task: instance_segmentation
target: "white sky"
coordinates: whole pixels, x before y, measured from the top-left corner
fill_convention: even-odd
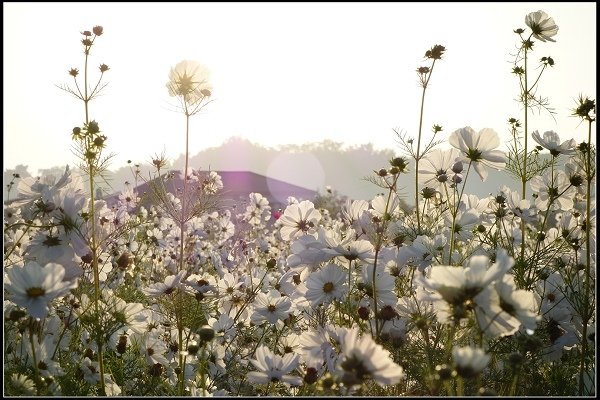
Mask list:
[[[426,99],[424,125],[426,133],[434,123],[443,126],[445,137],[459,127],[492,128],[508,141],[508,117],[524,118],[515,100],[519,82],[511,73],[511,60],[519,38],[512,30],[525,27],[524,18],[530,11],[545,10],[560,26],[555,43],[536,42],[531,60],[552,55],[557,65],[543,74],[539,93],[548,97],[557,112],[556,122],[545,114],[530,117],[531,130],[556,130],[563,140],[573,137],[579,142],[586,139],[586,127],[569,115],[580,92],[596,99],[596,3],[137,3],[4,3],[4,169],[25,163],[34,174],[37,169],[77,163],[71,151],[71,129],[84,121],[83,104],[54,85],[73,82],[67,71],[73,67],[84,70],[80,32],[102,24],[105,33],[95,41],[90,57],[92,77],[97,76],[97,66],[104,62],[112,68],[104,75],[109,83],[103,95],[91,103],[91,117],[108,137],[108,150],[118,154],[110,166],[115,169],[126,165],[126,159],[144,163],[163,150],[172,161],[184,151],[184,115],[172,111],[175,99],[169,98],[165,86],[170,68],[183,59],[195,59],[210,68],[214,101],[198,116],[192,118],[190,153],[214,146],[235,135],[269,146],[328,139],[349,144],[373,143],[376,148],[398,149],[394,128],[417,134],[420,93],[415,68],[429,64],[422,60],[426,50],[438,43],[448,48],[443,60],[437,62]]]

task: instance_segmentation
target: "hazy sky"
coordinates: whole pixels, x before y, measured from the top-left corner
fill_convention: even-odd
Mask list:
[[[175,100],[169,97],[165,86],[170,68],[183,59],[195,59],[210,68],[214,101],[199,115],[192,118],[190,152],[219,145],[230,136],[240,136],[267,146],[329,139],[351,145],[372,142],[376,148],[398,148],[393,128],[417,134],[420,93],[415,69],[427,64],[423,59],[424,52],[437,43],[445,46],[448,52],[435,68],[427,96],[424,123],[426,133],[434,123],[444,126],[444,137],[460,127],[492,128],[508,141],[508,117],[524,118],[517,102],[518,81],[511,73],[513,57],[519,38],[512,30],[526,27],[524,19],[527,13],[542,9],[554,18],[559,28],[555,43],[536,42],[531,61],[551,55],[557,65],[543,74],[539,95],[548,96],[557,113],[555,121],[544,113],[530,117],[531,130],[556,130],[563,139],[574,137],[579,142],[586,137],[585,127],[569,114],[579,93],[596,98],[596,3],[152,3],[4,3],[4,169],[25,163],[33,173],[39,168],[76,163],[69,133],[84,120],[83,103],[54,86],[73,82],[67,71],[73,67],[84,70],[80,32],[102,24],[105,33],[93,45],[90,60],[93,80],[101,63],[109,64],[104,95],[91,102],[91,118],[97,120],[108,139],[108,150],[117,154],[111,166],[115,169],[126,165],[126,160],[145,162],[162,151],[172,160],[184,152],[184,116],[173,111]]]

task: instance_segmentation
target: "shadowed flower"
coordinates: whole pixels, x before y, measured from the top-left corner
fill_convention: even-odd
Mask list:
[[[525,19],[525,23],[532,31],[533,36],[537,39],[543,42],[549,41],[554,42],[556,41],[550,37],[557,35],[558,29],[559,29],[555,22],[546,12],[540,10],[528,14]]]
[[[379,386],[393,385],[397,384],[404,376],[403,368],[395,363],[392,359],[390,352],[375,342],[368,333],[359,338],[359,328],[352,328],[341,333],[340,338],[340,342],[342,346],[342,353],[340,361],[338,364],[340,371],[342,382],[349,386],[362,384],[367,379],[373,379]]]
[[[459,347],[455,346],[452,350],[452,354],[456,369],[459,375],[464,378],[474,378],[485,368],[490,360],[491,356],[486,354],[483,349],[466,346],[468,347]]]
[[[258,383],[282,382],[297,386],[302,384],[302,377],[287,375],[291,372],[296,369],[299,364],[299,357],[297,354],[287,353],[282,357],[274,353],[265,346],[261,346],[256,349],[255,355],[256,359],[249,360],[257,370],[248,373],[247,377],[250,382]]]
[[[538,304],[537,304],[534,293],[526,290],[518,290],[514,281],[514,276],[506,274],[494,284],[494,288],[487,288],[474,298],[477,305],[475,312],[478,324],[481,330],[487,335],[491,337],[495,337],[512,335],[519,329],[521,325],[528,330],[534,331],[540,318],[536,312]]]
[[[500,170],[504,168],[506,163],[506,158],[503,152],[499,150],[495,150],[500,144],[499,136],[495,131],[489,128],[484,128],[478,133],[474,131],[471,127],[464,127],[452,133],[449,138],[449,143],[456,148],[462,153],[459,160],[465,163],[471,163],[482,180],[486,180],[488,173],[484,166],[486,166]]]

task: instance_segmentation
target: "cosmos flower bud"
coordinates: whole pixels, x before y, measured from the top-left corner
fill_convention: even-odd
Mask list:
[[[105,64],[101,64],[99,67],[100,72],[104,73],[105,72],[109,70],[110,68]]]
[[[89,31],[85,30],[86,31],[81,32],[81,34],[87,37],[91,36],[93,34]]]
[[[97,36],[99,36],[103,34],[103,27],[98,25],[93,27],[93,33]]]
[[[455,163],[454,164],[451,169],[452,169],[452,173],[453,172],[456,174],[458,174],[462,172],[463,170],[463,163],[460,161],[459,161]]]
[[[201,340],[205,342],[210,342],[215,336],[215,331],[210,326],[206,325],[197,330]]]
[[[391,165],[391,166],[399,169],[399,172],[404,172],[406,167],[408,166],[408,163],[406,159],[402,157],[397,157],[389,161]]]
[[[74,77],[76,77],[77,76],[79,72],[78,69],[74,68],[72,68],[71,70],[70,68],[69,75],[70,75]]]
[[[446,49],[444,46],[440,45],[434,45],[430,50],[426,51],[425,56],[427,58],[438,60],[442,58],[442,56]]]

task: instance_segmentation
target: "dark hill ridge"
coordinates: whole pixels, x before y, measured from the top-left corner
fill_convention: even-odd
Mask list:
[[[293,196],[300,200],[314,200],[317,192],[313,190],[248,171],[214,171],[220,176],[223,183],[223,189],[219,192],[221,201],[224,206],[228,207],[248,201],[249,194],[254,192],[262,194],[268,201],[273,211],[280,209],[284,209],[287,205],[287,197]],[[175,173],[173,177],[166,185],[167,189],[172,192],[183,187],[183,182],[180,171],[171,171]],[[143,198],[143,195],[152,193],[149,181],[137,186],[137,195]],[[117,192],[105,198],[109,207],[117,203],[120,192]]]

